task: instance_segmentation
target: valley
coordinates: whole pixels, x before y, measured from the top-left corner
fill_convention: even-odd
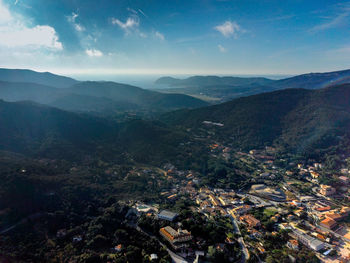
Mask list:
[[[171,1],[121,0],[0,0],[0,263],[350,263],[350,1],[316,1],[202,0]]]
[[[257,94],[210,106],[188,96],[164,95],[112,82],[79,82],[68,88],[55,88],[34,83],[2,82],[0,107],[0,178],[3,183],[0,187],[0,257],[6,261],[35,262],[145,262],[156,261],[161,262],[206,260],[210,262],[287,262],[291,259],[308,262],[341,261],[350,253],[348,236],[349,228],[349,194],[345,186],[349,180],[350,139],[349,134],[350,102],[349,83],[318,89],[291,88]],[[122,113],[123,118],[116,117],[110,107],[117,109]],[[141,108],[146,114],[136,110],[133,117],[125,118],[133,110]],[[89,111],[96,106],[96,112]]]

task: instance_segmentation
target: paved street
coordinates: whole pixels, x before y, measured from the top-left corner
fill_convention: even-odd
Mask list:
[[[246,262],[249,258],[250,257],[249,252],[246,246],[243,238],[241,237],[240,237],[237,239],[241,247],[243,253],[240,261],[242,263]],[[235,218],[231,215],[230,216],[234,229],[234,232],[239,235],[241,235],[241,233],[237,222]]]

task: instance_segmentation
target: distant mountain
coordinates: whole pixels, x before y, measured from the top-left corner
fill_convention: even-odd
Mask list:
[[[67,88],[79,82],[78,81],[68,77],[56,75],[48,72],[38,72],[30,70],[24,69],[12,69],[0,68],[0,81],[13,82],[24,82],[35,83],[54,87],[59,88]]]
[[[61,89],[34,83],[24,83],[6,82],[0,81],[0,99],[11,102],[22,101],[31,101],[70,111],[83,112],[88,112],[103,116],[105,115],[112,116],[114,114],[126,111],[136,111],[140,109],[140,107],[134,104],[121,101],[117,101],[107,98],[82,95],[72,93],[67,89]]]
[[[260,77],[249,77],[245,78],[241,77],[229,77],[207,76],[195,76],[184,79],[180,79],[169,77],[163,77],[158,79],[155,83],[160,85],[177,86],[199,86],[222,85],[228,85],[233,86],[244,85],[257,84],[262,85],[266,85],[274,81],[269,79]]]
[[[335,85],[339,84],[350,83],[350,70],[345,70],[341,71],[338,71],[322,73],[312,73],[304,74],[296,76],[289,78],[278,80],[273,83],[272,86],[278,88],[298,88],[313,89],[317,89]]]
[[[162,120],[171,125],[195,129],[208,129],[204,121],[221,123],[225,126],[216,128],[216,136],[236,147],[248,149],[274,143],[297,151],[305,151],[314,147],[326,147],[333,144],[338,135],[350,135],[350,84],[345,84],[318,90],[294,89],[287,89],[241,98],[225,103],[200,109],[176,111],[163,115]]]
[[[130,111],[134,112],[151,111],[166,111],[183,108],[194,108],[208,105],[207,103],[193,97],[181,94],[167,94],[151,91],[128,85],[111,82],[81,82],[74,85],[70,88],[61,89],[50,86],[33,83],[28,83],[8,82],[0,81],[0,99],[13,102],[16,101],[28,100],[47,105],[54,106],[61,109],[73,111],[101,113],[111,115],[116,112]]]
[[[193,97],[181,94],[165,94],[153,91],[142,89],[134,86],[112,82],[101,82],[90,81],[79,83],[68,89],[70,93],[95,97],[113,99],[111,100],[130,103],[137,105],[146,109],[167,110],[183,108],[195,108],[208,105],[207,103],[199,99],[193,98]]]
[[[218,103],[228,101],[237,98],[267,92],[275,90],[275,88],[268,86],[257,84],[251,84],[247,85],[240,86],[220,85],[196,86],[163,89],[160,91],[168,93],[176,93],[189,95],[193,96],[197,96],[200,98],[206,99],[213,102]]]
[[[246,78],[228,77],[206,76],[196,76],[185,79],[179,79],[168,77],[164,77],[157,80],[156,83],[161,87],[160,91],[170,93],[180,93],[188,95],[202,97],[208,99],[212,99],[217,102],[224,102],[235,98],[248,96],[276,90],[292,88],[317,89],[339,84],[350,83],[350,70],[339,71],[322,73],[309,73],[279,80],[274,80],[263,78]]]

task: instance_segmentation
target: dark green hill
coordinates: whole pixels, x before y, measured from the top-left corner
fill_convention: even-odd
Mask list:
[[[235,146],[247,149],[274,143],[291,148],[302,151],[317,144],[327,146],[338,135],[349,134],[350,112],[350,84],[318,90],[289,89],[256,95],[237,99],[223,104],[192,110],[180,111],[169,113],[163,116],[162,120],[173,125],[194,128],[201,128],[208,129],[208,125],[203,124],[203,121],[210,121],[224,124],[224,126],[216,128],[217,135],[222,140],[231,143]]]
[[[24,82],[35,83],[54,87],[59,88],[67,88],[79,82],[68,77],[56,75],[48,72],[38,72],[30,70],[24,69],[12,69],[0,68],[0,81],[15,82]]]
[[[49,107],[28,102],[20,102],[12,103],[0,101],[0,149],[5,150],[33,155],[38,154],[46,155],[57,154],[57,156],[62,157],[61,155],[66,153],[69,155],[69,150],[74,149],[75,154],[83,151],[87,151],[94,148],[97,141],[111,140],[117,132],[115,124],[111,124],[103,120],[84,115],[79,115]]]
[[[102,97],[96,97],[83,95],[73,94],[66,94],[68,95],[61,96],[49,103],[49,105],[55,107],[66,110],[70,111],[89,112],[96,112],[105,113],[111,115],[116,111],[124,111],[135,110],[140,109],[138,105],[121,101],[119,102],[108,98]]]
[[[140,120],[135,120],[119,124],[99,118],[88,115],[73,113],[29,102],[6,102],[0,100],[0,150],[24,154],[28,156],[75,160],[87,157],[118,160],[126,152],[134,159],[140,161],[159,161],[168,157],[175,156],[178,144],[187,138],[183,134],[170,129],[163,124],[155,122],[148,122]]]
[[[312,73],[304,74],[293,77],[275,81],[272,85],[273,87],[281,89],[282,88],[297,88],[314,89],[318,89],[339,84],[350,83],[350,70],[344,70],[342,71],[338,71],[322,73]]]
[[[60,89],[49,86],[34,83],[14,82],[10,82],[0,81],[0,99],[12,102],[15,101],[30,100],[39,103],[46,104],[51,102],[58,98],[64,94],[65,94],[65,89]]]
[[[184,108],[195,108],[208,105],[206,102],[183,94],[164,94],[139,88],[134,86],[112,82],[96,82],[90,81],[88,82],[82,82],[73,86],[73,87],[68,90],[72,93],[83,95],[108,98],[117,101],[121,101],[134,104],[147,109],[151,109],[166,110]]]

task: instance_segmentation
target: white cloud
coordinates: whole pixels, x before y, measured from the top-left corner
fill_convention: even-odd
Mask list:
[[[139,24],[139,18],[136,16],[132,17],[126,18],[128,19],[124,23],[118,19],[114,18],[111,19],[112,24],[117,25],[122,29],[128,34],[129,33],[133,30],[138,28]]]
[[[15,17],[3,3],[1,0],[0,1],[0,47],[15,48],[30,48],[28,49],[46,48],[54,50],[63,50],[63,45],[59,40],[55,30],[53,27],[46,25],[38,25],[31,27],[26,26],[24,19],[17,16]]]
[[[67,16],[67,20],[72,24],[76,31],[80,32],[85,31],[85,27],[80,24],[76,22],[76,18],[77,19],[79,15],[77,13],[73,12],[72,13],[70,16]]]
[[[155,37],[156,37],[163,41],[165,40],[165,38],[163,34],[157,31],[155,33]]]
[[[238,35],[238,32],[244,32],[244,30],[235,22],[227,21],[222,24],[214,27],[214,29],[220,32],[223,36],[228,37],[234,36],[236,39]]]
[[[125,35],[135,34],[143,38],[147,38],[148,36],[147,34],[139,30],[140,20],[138,16],[137,15],[133,15],[129,17],[128,17],[126,21],[124,22],[121,21],[121,20],[114,18],[111,19],[111,23],[118,26],[124,31]],[[131,12],[131,9],[127,9]]]
[[[227,52],[227,49],[221,45],[219,43],[218,47],[219,51],[223,53]]]
[[[100,50],[94,49],[86,49],[85,52],[88,56],[93,57],[99,57],[103,56],[103,54]]]
[[[0,45],[10,47],[12,48],[17,47],[26,47],[24,46],[33,47],[44,47],[52,49],[61,50],[63,49],[62,43],[59,41],[55,31],[52,27],[48,26],[36,26],[32,28],[28,28],[23,26],[18,26],[18,24],[16,28],[12,27],[0,27]]]
[[[0,1],[0,25],[4,23],[8,23],[9,22],[13,19],[7,7],[3,4],[1,0]]]

